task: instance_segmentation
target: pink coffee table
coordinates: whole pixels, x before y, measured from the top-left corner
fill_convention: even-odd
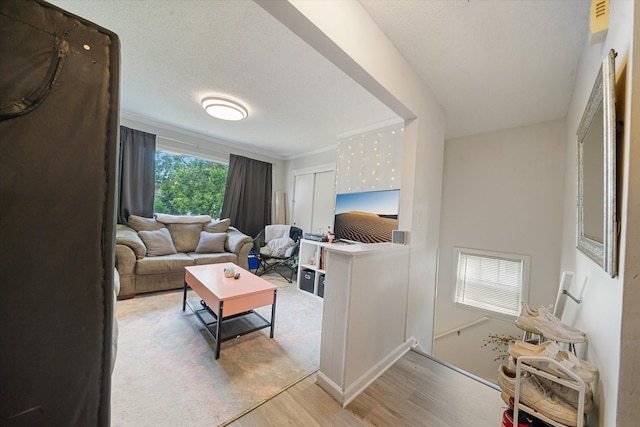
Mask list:
[[[265,280],[232,263],[214,264],[185,267],[185,275],[183,305],[182,309],[189,305],[216,342],[215,358],[219,359],[221,342],[227,341],[234,338],[269,327],[271,339],[274,334],[276,300],[277,288]],[[222,336],[222,322],[251,314],[261,319],[261,324],[225,337]],[[269,321],[252,310],[267,305],[272,305],[271,321]],[[186,299],[188,287],[192,288],[201,299],[200,308]],[[223,269],[233,267],[235,272],[240,274],[239,279],[225,278]],[[203,317],[204,312],[208,313],[214,318],[214,322],[207,322]]]

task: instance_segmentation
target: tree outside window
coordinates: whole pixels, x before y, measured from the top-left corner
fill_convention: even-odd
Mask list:
[[[156,150],[155,196],[154,207],[154,212],[177,215],[196,215],[207,214],[214,218],[219,218],[224,197],[228,166],[198,158],[180,155],[176,155]]]

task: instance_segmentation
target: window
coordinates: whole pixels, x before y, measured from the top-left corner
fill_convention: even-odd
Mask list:
[[[454,299],[456,303],[472,307],[495,314],[517,317],[520,311],[521,303],[528,298],[528,288],[530,257],[526,256],[459,248],[455,248],[455,259],[457,259],[456,286]]]
[[[194,215],[207,214],[214,218],[219,218],[224,197],[228,167],[227,165],[189,156],[172,154],[156,150],[155,194],[154,207],[154,212],[178,215]]]

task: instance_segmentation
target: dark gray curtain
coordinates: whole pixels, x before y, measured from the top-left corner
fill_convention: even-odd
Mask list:
[[[125,225],[130,214],[146,217],[152,217],[154,209],[155,177],[155,149],[156,135],[120,126],[120,181],[119,194],[118,223]]]
[[[266,225],[271,223],[272,177],[272,164],[244,157],[231,154],[221,215],[222,218],[231,218],[231,224],[247,235],[255,237]]]

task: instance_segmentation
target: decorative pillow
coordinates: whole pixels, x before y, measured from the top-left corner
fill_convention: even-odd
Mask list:
[[[143,241],[147,249],[146,256],[155,256],[168,255],[177,253],[173,243],[168,228],[162,228],[154,231],[140,231],[138,234]]]
[[[200,239],[198,244],[195,250],[196,253],[221,253],[225,252],[225,244],[227,237],[227,233],[211,233],[203,231],[200,234]]]
[[[165,227],[164,225],[158,222],[153,218],[148,218],[135,215],[130,215],[128,219],[128,226],[138,232],[143,231],[151,231],[160,229]]]
[[[174,223],[170,224],[166,224],[177,252],[187,253],[189,252],[193,252],[197,246],[202,228],[202,224],[193,224]]]
[[[207,224],[204,225],[203,230],[207,232],[214,233],[218,233],[227,232],[230,225],[230,218],[222,219],[213,220]]]

